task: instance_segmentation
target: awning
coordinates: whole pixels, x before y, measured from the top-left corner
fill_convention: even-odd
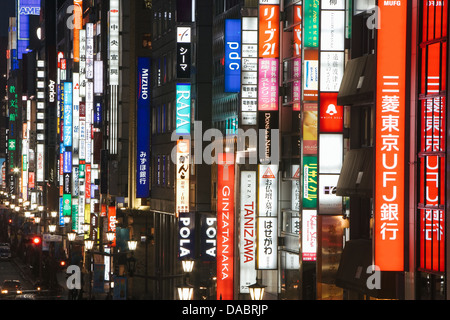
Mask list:
[[[349,150],[345,156],[337,186],[336,195],[341,196],[357,196],[367,198],[373,197],[373,176],[374,172],[373,163],[373,148],[364,148],[360,149]]]
[[[379,272],[377,280],[375,274],[372,270],[372,241],[365,239],[357,239],[346,242],[341,258],[340,264],[336,276],[336,286],[362,294],[368,295],[372,297],[386,299],[396,299],[396,272]]]
[[[376,86],[376,60],[375,55],[367,55],[353,59],[348,61],[341,84],[337,100],[338,105],[345,106],[343,105],[350,106],[360,104],[374,103]]]

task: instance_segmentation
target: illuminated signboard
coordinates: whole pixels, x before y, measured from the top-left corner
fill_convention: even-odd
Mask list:
[[[420,136],[418,152],[419,169],[418,182],[418,211],[419,233],[418,237],[419,249],[419,268],[426,271],[444,273],[446,266],[446,257],[445,259],[447,233],[446,228],[447,221],[446,214],[446,166],[447,160],[446,156],[447,144],[446,138],[447,132],[447,102],[445,93],[448,81],[446,76],[447,64],[447,47],[438,40],[446,39],[448,32],[448,1],[422,1],[423,5],[421,11],[423,27],[421,36],[420,53],[421,66],[419,82],[420,95],[426,97],[420,100],[419,127]]]
[[[177,78],[191,78],[191,53],[192,49],[191,42],[192,37],[191,36],[191,28],[182,26],[183,27],[177,27]]]
[[[217,256],[216,252],[217,248],[217,217],[210,215],[202,214],[201,219],[201,261],[215,261]]]
[[[292,75],[292,79],[294,79],[292,89],[292,100],[294,101],[293,110],[296,111],[300,111],[300,103],[299,103],[302,98],[301,88],[302,52],[302,5],[294,5],[294,18],[293,23],[295,26],[293,32],[294,51],[293,55],[296,57],[293,61]]]
[[[219,154],[218,173],[217,204],[217,224],[218,226],[217,233],[217,300],[233,300],[234,296],[234,179],[235,175],[234,154]]]
[[[257,229],[257,269],[266,270],[272,270],[277,268],[277,259],[278,219],[278,165],[260,165],[259,168],[258,208]]]
[[[241,84],[241,110],[242,117],[241,121],[242,125],[255,125],[257,124],[258,96],[258,17],[242,17],[242,51],[241,70],[242,68],[241,77],[242,75]]]
[[[292,165],[291,168],[292,173],[291,174],[292,181],[291,192],[291,209],[294,211],[300,211],[300,206],[301,186],[300,179],[301,175],[300,166],[298,165]]]
[[[182,212],[189,212],[189,196],[190,166],[190,144],[189,140],[179,140],[177,144],[177,161],[176,200],[176,210],[178,214]]]
[[[304,156],[303,161],[303,191],[302,195],[303,203],[303,208],[308,208],[312,209],[317,207],[318,187],[318,163],[317,156]]]
[[[178,43],[177,46],[177,78],[190,78],[191,76],[191,52],[192,48],[190,43]]]
[[[303,91],[304,89],[303,95],[305,101],[318,101],[319,77],[319,59],[318,50],[305,49],[304,54],[304,61],[303,84]]]
[[[280,10],[279,5],[263,4],[259,4],[259,26],[258,31],[259,35],[258,42],[259,51],[258,54],[259,58],[258,67],[258,111],[278,111],[279,93],[279,63],[280,39]]]
[[[180,260],[191,259],[195,259],[196,255],[195,254],[195,215],[185,212],[179,214],[179,235],[178,257]]]
[[[177,135],[190,135],[191,129],[191,84],[177,84],[176,91],[176,131]]]
[[[317,211],[313,210],[304,210],[303,212],[302,219],[303,223],[302,228],[303,231],[302,236],[302,257],[303,261],[316,261],[317,253]]]
[[[80,60],[79,64],[80,82],[80,97],[85,97],[86,95],[86,52],[87,46],[86,29],[85,31],[84,29],[79,31],[79,40]]]
[[[109,85],[119,85],[119,69],[120,47],[120,16],[119,12],[120,2],[119,0],[110,0],[109,23]]]
[[[304,3],[304,47],[318,47],[319,45],[319,1],[313,0],[305,0]]]
[[[240,240],[239,244],[240,256],[240,293],[249,293],[249,286],[256,283],[256,249],[256,172],[250,171],[241,171],[240,196]]]
[[[74,62],[80,62],[80,53],[81,55],[80,46],[80,30],[82,29],[83,25],[83,0],[74,0],[73,3],[74,7],[73,12],[74,23],[73,36],[73,58]]]
[[[405,203],[404,199],[405,191],[404,179],[405,173],[405,88],[407,25],[407,1],[398,1],[396,6],[392,6],[385,2],[378,3],[382,14],[381,27],[378,31],[377,79],[376,122],[375,138],[376,142],[375,155],[375,165],[374,233],[375,245],[374,249],[375,263],[382,271],[404,271],[404,219]]]
[[[257,268],[261,270],[277,270],[277,258],[278,236],[278,217],[261,217],[261,216],[257,218],[258,227],[257,228],[258,235],[257,246]]]
[[[73,90],[71,82],[65,82],[64,85],[64,119],[63,138],[63,142],[65,147],[72,147],[72,134],[73,134],[72,130],[73,122],[72,124],[73,118],[72,114],[73,112],[73,101],[72,103],[73,95]]]
[[[279,58],[280,32],[280,13],[278,5],[263,5],[259,4],[259,58]]]
[[[29,45],[30,37],[30,16],[39,16],[41,11],[40,4],[41,0],[19,0],[15,3],[17,3],[17,50],[17,55],[18,59],[22,59],[22,54],[26,53]]]
[[[272,59],[268,58],[266,59],[259,59],[259,70],[258,103],[258,107],[259,111],[278,111],[279,89],[279,70],[278,59]]]
[[[63,198],[63,212],[64,216],[71,216],[72,208],[72,198],[70,194],[64,194]]]
[[[108,225],[107,227],[108,231],[114,232],[114,238],[112,243],[111,246],[115,247],[116,245],[116,207],[114,206],[109,206],[108,209]],[[92,218],[91,216],[91,220],[92,222]]]
[[[259,165],[259,203],[258,210],[259,216],[278,216],[278,207],[277,209],[278,201],[278,165]]]
[[[320,128],[321,132],[332,133],[343,132],[343,119],[344,113],[343,106],[337,105],[337,99],[338,93],[324,93],[320,92]]]
[[[38,144],[37,146],[36,159],[36,181],[39,182],[44,182],[44,170],[45,154],[44,145],[42,144]]]
[[[229,93],[233,93],[240,92],[241,80],[241,19],[226,19],[225,22],[225,92]]]
[[[87,23],[86,26],[86,74],[85,72],[86,79],[93,80],[94,78],[94,24],[92,23]]]
[[[79,108],[80,100],[79,91],[80,93],[79,78],[79,73],[74,72],[73,75],[72,106],[73,108],[72,115],[72,139],[73,157],[73,161],[74,165],[79,165],[79,152],[80,134],[79,129],[80,131],[80,112]]]
[[[136,194],[136,198],[148,198],[150,195],[150,138],[151,133],[150,126],[150,104],[151,100],[150,71],[150,58],[146,58],[140,57],[138,60],[138,90],[137,113],[137,163]]]

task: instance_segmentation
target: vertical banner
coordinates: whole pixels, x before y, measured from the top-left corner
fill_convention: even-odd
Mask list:
[[[110,0],[109,23],[109,85],[119,85],[119,77],[120,37],[120,16],[119,12],[120,8],[120,0]]]
[[[71,82],[65,82],[64,85],[64,120],[63,135],[63,139],[64,147],[72,147],[72,139],[73,131],[72,133],[73,121],[73,90]]]
[[[76,62],[80,62],[80,55],[82,54],[80,51],[80,38],[79,33],[82,28],[83,24],[83,0],[75,0],[73,1],[74,9],[73,13],[74,19],[73,40],[73,61]]]
[[[260,165],[259,168],[258,207],[257,230],[257,269],[264,270],[273,270],[277,269],[278,231],[278,165]]]
[[[318,48],[319,44],[319,1],[315,0],[304,0],[304,46],[312,48]]]
[[[319,152],[318,201],[317,214],[341,215],[343,210],[342,197],[336,196],[336,188],[343,162],[344,143],[343,128],[343,107],[337,105],[337,98],[344,72],[345,42],[345,1],[322,1],[320,9],[320,30],[319,61],[320,74],[319,79],[319,105],[318,116],[319,128],[318,142]]]
[[[109,206],[108,209],[108,219],[107,217],[108,224],[107,228],[109,232],[110,231],[116,233],[116,207],[114,206]],[[113,247],[117,246],[116,245],[116,235],[115,233],[114,238],[112,244]],[[94,226],[96,225],[92,223],[92,216],[91,219],[91,225]]]
[[[280,14],[279,1],[272,1],[277,4],[266,5],[267,1],[259,1],[259,38],[258,42],[259,52],[259,59],[258,68],[259,72],[258,87],[258,111],[278,111],[279,93],[279,68],[280,34]]]
[[[252,171],[241,171],[240,192],[240,240],[239,244],[240,256],[240,293],[249,293],[249,289],[248,286],[253,285],[256,281],[257,274],[256,267],[256,192],[257,188],[256,183],[256,172]]]
[[[218,228],[217,251],[217,300],[234,300],[234,195],[235,171],[234,158],[234,154],[229,153],[227,154],[219,154],[218,169],[217,210],[217,224]]]
[[[177,214],[189,211],[189,198],[190,166],[190,144],[189,140],[179,140],[177,144],[177,166],[176,189],[176,210]]]
[[[241,45],[242,41],[241,36],[241,26],[242,24],[240,19],[226,19],[225,22],[225,92],[230,93],[235,93],[240,92],[241,86]]]
[[[303,210],[302,219],[302,257],[303,261],[316,261],[317,257],[317,210]]]
[[[176,135],[190,135],[191,131],[191,84],[177,84],[176,91]]]
[[[191,260],[196,258],[195,249],[195,215],[191,213],[187,212],[183,212],[179,214],[179,249],[178,256],[179,260]]]
[[[191,58],[192,54],[191,33],[191,28],[189,27],[179,26],[181,27],[177,27],[177,78],[181,79],[182,78],[191,78]]]
[[[447,159],[446,152],[448,148],[446,139],[448,127],[446,120],[448,116],[446,96],[447,78],[446,71],[448,62],[448,45],[444,44],[448,35],[448,1],[422,1],[421,20],[423,24],[420,48],[421,63],[419,93],[421,103],[419,116],[420,120],[420,144],[418,159],[420,164],[418,184],[419,240],[419,268],[424,271],[444,273],[446,266],[446,210],[446,167]]]
[[[406,62],[407,20],[407,1],[397,1],[398,5],[392,6],[385,2],[378,3],[382,14],[381,27],[378,32],[376,123],[375,137],[376,141],[375,158],[376,165],[375,170],[375,191],[374,218],[375,222],[374,233],[375,245],[374,249],[375,257],[375,264],[383,271],[404,271],[404,217],[405,205],[404,201],[405,189],[404,181],[405,175],[405,84]]]
[[[138,57],[138,89],[137,112],[137,162],[136,195],[137,198],[146,198],[150,197],[150,138],[151,134],[150,123],[151,92],[150,81],[150,58]]]
[[[217,254],[217,217],[212,215],[202,214],[201,217],[201,251],[200,255],[202,261],[216,261]]]
[[[241,57],[242,55],[241,68],[242,69],[241,76],[242,76],[241,83],[241,113],[242,117],[241,121],[242,125],[257,125],[258,93],[258,17],[242,17],[242,50]]]

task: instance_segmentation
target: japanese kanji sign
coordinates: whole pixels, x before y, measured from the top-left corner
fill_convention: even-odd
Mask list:
[[[404,271],[404,201],[405,187],[404,183],[405,149],[405,89],[407,22],[407,1],[396,1],[400,5],[392,6],[380,1],[379,6],[383,16],[378,34],[376,121],[376,145],[375,152],[377,165],[375,169],[375,204],[374,208],[375,224],[374,230],[375,248],[375,264],[383,271]]]

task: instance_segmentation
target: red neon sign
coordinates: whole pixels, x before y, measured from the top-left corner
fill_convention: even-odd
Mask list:
[[[343,106],[337,106],[337,99],[338,93],[320,93],[320,131],[330,133],[339,133],[343,132],[343,118],[344,114],[343,110]]]
[[[378,30],[377,79],[376,126],[376,161],[377,165],[375,171],[375,206],[374,210],[375,220],[374,236],[375,242],[375,264],[383,271],[404,271],[404,201],[405,187],[404,183],[405,155],[405,92],[407,21],[407,1],[402,1],[396,6],[391,6],[384,2],[379,2],[380,10],[383,14],[383,18],[381,22],[381,29]]]
[[[218,175],[217,215],[217,300],[233,300],[234,298],[234,245],[234,180],[235,176],[234,171],[234,154],[219,154]]]
[[[278,5],[259,5],[259,58],[279,58],[280,32],[280,11]]]

